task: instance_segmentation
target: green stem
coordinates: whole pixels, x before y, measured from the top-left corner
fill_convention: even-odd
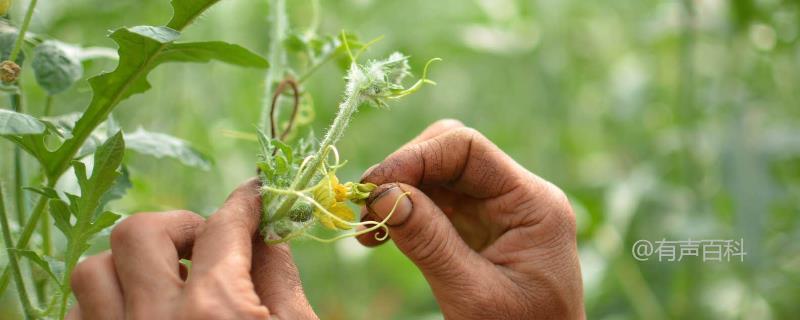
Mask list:
[[[24,311],[26,319],[30,319],[34,317],[35,312],[29,298],[22,274],[21,274],[17,252],[13,249],[14,245],[11,236],[8,217],[6,213],[2,186],[0,183],[0,223],[2,230],[4,244],[6,248],[8,257],[8,264],[10,269],[13,274],[16,285],[18,291],[18,295]]]
[[[344,101],[340,104],[338,113],[327,133],[320,144],[319,148],[310,160],[304,171],[298,173],[298,177],[294,180],[289,189],[292,190],[299,190],[307,188],[312,178],[324,161],[329,147],[333,146],[340,140],[349,124],[349,123],[361,102],[359,96],[359,92],[348,93]],[[297,195],[288,195],[281,198],[281,201],[275,206],[277,209],[269,219],[269,221],[276,221],[286,216],[297,199]]]
[[[42,237],[42,250],[45,255],[52,256],[52,235],[50,217],[47,213],[41,216],[40,233]],[[43,117],[46,117],[50,115],[53,102],[53,95],[48,95],[46,99],[45,105],[43,113]]]
[[[29,219],[24,226],[23,230],[15,247],[17,249],[25,249],[27,246],[35,230],[37,223],[45,211],[48,199],[44,196],[40,196],[35,206]],[[4,292],[8,285],[10,278],[11,269],[7,266],[0,277],[0,293]],[[53,181],[49,181],[48,187],[53,189],[55,182]]]
[[[20,28],[20,31],[10,55],[8,60],[15,61],[21,49],[27,31],[35,8],[37,4],[38,0],[31,0],[31,1],[22,24]]]
[[[16,217],[18,225],[22,225],[25,223],[26,215],[26,207],[25,194],[22,188],[25,180],[25,174],[22,159],[22,151],[19,146],[15,146],[13,153],[14,179],[14,191],[15,199]],[[20,93],[13,93],[9,98],[13,111],[23,113],[24,109],[21,101],[21,97]]]
[[[52,108],[53,102],[53,95],[47,95],[45,103],[45,105],[42,116],[45,117],[47,117],[51,115]]]
[[[265,89],[260,116],[259,127],[266,132],[266,129],[269,123],[271,106],[274,93],[274,85],[284,76],[286,65],[286,55],[283,48],[283,44],[288,27],[285,0],[270,0],[269,4],[270,16],[270,34],[269,59],[271,66],[265,76]]]

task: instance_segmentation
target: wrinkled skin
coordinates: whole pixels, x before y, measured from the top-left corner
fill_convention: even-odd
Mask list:
[[[289,249],[287,245],[266,246],[256,232],[259,224],[261,203],[256,179],[252,179],[235,190],[221,208],[206,221],[195,213],[184,211],[136,214],[126,219],[114,228],[111,235],[111,251],[87,258],[76,267],[72,275],[71,282],[78,303],[70,312],[66,319],[318,319],[306,299]],[[191,275],[186,279],[186,272],[180,269],[179,258],[192,258]]]
[[[581,275],[577,252],[575,219],[567,198],[557,187],[524,169],[479,133],[453,120],[444,120],[433,124],[416,138],[364,174],[363,181],[378,184],[362,213],[364,220],[383,220],[397,201],[398,206],[388,222],[390,239],[417,265],[429,283],[445,317],[451,319],[584,319]],[[74,319],[317,319],[303,293],[297,270],[287,246],[266,246],[256,233],[261,212],[256,180],[251,180],[238,188],[218,211],[206,221],[196,214],[184,211],[138,214],[128,218],[114,228],[111,238],[111,251],[85,259],[74,270],[71,283],[78,302],[66,318]],[[193,262],[191,276],[187,279],[177,260],[190,257]],[[360,236],[359,241],[368,246],[381,245],[373,233]]]
[[[523,168],[482,135],[454,120],[444,120],[433,124],[415,139],[366,172],[362,180],[380,185],[368,202],[365,219],[382,220],[403,192],[410,195],[400,201],[398,207],[388,222],[390,236],[399,249],[418,266],[428,281],[445,317],[451,319],[571,319],[584,318],[581,275],[577,251],[575,218],[565,194],[555,186]],[[380,244],[371,233],[358,238],[368,247]]]

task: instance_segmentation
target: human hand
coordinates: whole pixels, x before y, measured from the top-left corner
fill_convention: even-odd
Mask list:
[[[195,213],[184,211],[138,214],[129,217],[114,228],[110,237],[111,251],[87,258],[76,266],[71,278],[71,284],[78,302],[68,315],[68,319],[318,319],[306,299],[288,245],[266,246],[256,231],[260,220],[261,204],[257,181],[253,179],[237,188],[218,211],[206,221]],[[189,273],[179,265],[179,258],[192,258],[192,267]]]
[[[443,120],[432,125],[412,141],[366,172],[362,180],[380,185],[371,195],[363,220],[383,220],[397,201],[399,205],[388,222],[390,236],[400,250],[418,266],[429,283],[445,317],[449,319],[522,319],[545,318],[570,319],[584,318],[582,283],[576,243],[576,222],[568,200],[560,189],[523,168],[480,133],[453,120]],[[364,245],[373,246],[381,243],[375,239],[375,232],[358,237]],[[397,200],[404,192],[411,194],[407,197]]]

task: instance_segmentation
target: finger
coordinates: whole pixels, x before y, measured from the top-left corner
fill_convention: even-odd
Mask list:
[[[204,221],[199,215],[186,211],[170,211],[172,212],[139,214],[127,218],[114,228],[110,238],[113,260],[125,301],[125,311],[128,316],[136,319],[149,318],[153,319],[168,317],[171,302],[177,298],[183,285],[183,281],[180,275],[178,262],[181,257],[188,257],[195,237],[195,231]]]
[[[415,186],[432,185],[446,185],[475,198],[489,198],[506,193],[515,188],[526,178],[530,178],[530,174],[496,146],[477,131],[469,128],[456,128],[417,144],[408,146],[390,155],[367,175],[362,181],[378,184],[393,182],[400,182]]]
[[[80,310],[79,305],[75,304],[69,311],[65,317],[65,320],[80,320],[82,319]]]
[[[434,291],[462,289],[475,283],[478,279],[491,278],[491,273],[496,272],[490,263],[468,247],[459,235],[447,217],[431,199],[415,187],[405,184],[394,183],[379,186],[368,201],[368,206],[377,219],[383,219],[395,208],[387,223],[390,235],[397,247],[417,265],[429,281]],[[407,197],[402,195],[408,193]]]
[[[463,128],[465,126],[461,121],[453,119],[442,119],[438,120],[430,125],[417,136],[411,140],[402,147],[404,147],[422,142],[428,140],[444,133],[453,129],[459,128]]]
[[[71,287],[78,303],[73,312],[79,312],[73,319],[124,319],[124,301],[111,253],[107,251],[87,258],[75,267],[71,275]],[[82,308],[78,311],[77,305]]]
[[[193,250],[192,269],[187,284],[188,294],[194,302],[208,304],[202,308],[207,308],[221,318],[266,318],[269,311],[261,305],[259,298],[256,294],[250,273],[252,261],[252,244],[254,235],[257,231],[261,215],[261,198],[257,179],[251,179],[235,189],[222,206],[207,221],[199,232]]]
[[[363,245],[369,247],[373,247],[378,246],[388,241],[391,238],[383,233],[386,231],[382,228],[378,229],[358,236],[355,238]],[[367,221],[381,221],[374,214],[370,213],[367,208],[362,208],[361,211],[362,222]],[[367,228],[366,226],[358,226],[357,233]]]
[[[454,119],[443,119],[435,122],[430,125],[417,136],[401,147],[400,149],[428,140],[451,130],[464,127],[463,123]],[[375,164],[366,170],[362,176],[362,180],[368,176],[379,164]]]
[[[453,119],[441,119],[431,124],[417,136],[404,145],[401,149],[406,147],[426,141],[454,129],[462,128],[465,126],[461,121]],[[377,246],[388,241],[390,237],[382,235],[384,229],[380,229],[358,236],[357,239],[360,243],[366,246],[371,247]],[[366,210],[362,210],[362,222],[376,220],[373,215],[368,215]],[[376,164],[366,170],[362,176],[362,180],[370,175],[371,172],[381,164]],[[367,227],[359,226],[358,231],[365,229]]]
[[[202,273],[220,266],[238,274],[242,273],[249,274],[252,254],[252,240],[259,224],[261,213],[261,198],[258,188],[258,179],[251,179],[234,190],[222,206],[211,216],[203,227],[195,243],[193,251],[193,264],[192,277],[199,277]]]
[[[275,245],[266,245],[260,237],[255,237],[254,242],[252,274],[256,292],[263,304],[270,310],[270,314],[275,316],[279,319],[316,319],[314,312],[307,300],[300,279],[298,269],[294,263],[289,246],[285,244]]]

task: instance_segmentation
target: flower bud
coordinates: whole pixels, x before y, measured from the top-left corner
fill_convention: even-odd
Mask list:
[[[311,205],[307,202],[303,200],[297,200],[289,212],[289,219],[296,222],[304,222],[309,220],[312,216],[313,209]]]
[[[19,65],[12,61],[7,60],[0,63],[0,79],[4,83],[12,83],[16,81],[21,73],[21,69]]]

